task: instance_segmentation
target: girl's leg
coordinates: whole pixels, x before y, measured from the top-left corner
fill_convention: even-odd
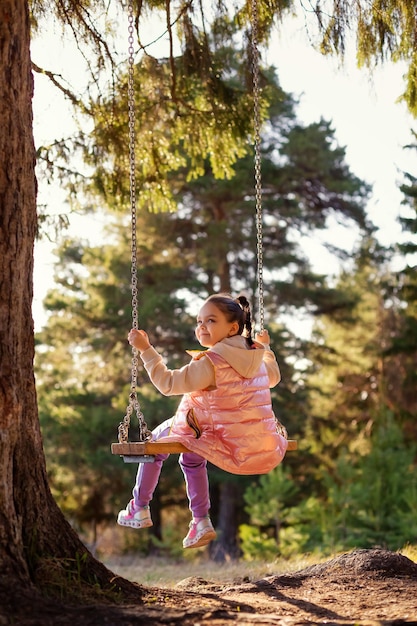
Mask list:
[[[186,490],[189,502],[189,507],[194,518],[202,518],[207,516],[210,508],[209,491],[209,486],[207,470],[207,461],[202,457],[194,453],[182,453],[179,458],[179,463],[184,475],[186,486]]]
[[[185,453],[180,456],[179,462],[185,478],[187,494],[189,501],[189,507],[192,513],[192,518],[187,536],[183,539],[183,546],[185,549],[192,548],[197,548],[206,545],[216,538],[216,534],[208,514],[210,506],[209,493],[209,487],[207,469],[207,461],[199,455],[192,453]]]
[[[153,462],[145,463],[140,463],[138,468],[135,485],[133,491],[134,508],[144,507],[149,505],[149,503],[152,499],[154,491],[158,483],[163,463],[169,455],[167,454],[157,454]],[[152,431],[154,441],[162,437],[168,435],[171,426],[172,418],[162,423]]]
[[[154,462],[144,463],[140,463],[138,468],[135,485],[133,491],[133,499],[130,501],[125,509],[119,512],[117,521],[119,525],[137,528],[137,529],[152,526],[152,521],[149,509],[149,505],[158,482],[163,463],[169,455],[167,454],[160,454],[155,456]],[[153,431],[153,438],[157,439],[168,434],[171,424],[172,418],[164,422]]]

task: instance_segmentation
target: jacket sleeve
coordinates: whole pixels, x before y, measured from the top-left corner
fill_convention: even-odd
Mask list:
[[[266,366],[269,380],[269,384],[270,388],[274,387],[279,383],[281,379],[281,375],[278,363],[277,363],[275,355],[268,345],[264,346],[263,360]]]
[[[179,395],[211,387],[215,384],[215,378],[214,367],[209,358],[192,359],[191,362],[180,369],[174,370],[169,370],[158,353],[152,346],[140,355],[151,381],[158,390],[165,396]]]

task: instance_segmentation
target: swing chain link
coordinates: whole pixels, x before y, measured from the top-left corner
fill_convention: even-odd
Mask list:
[[[131,227],[132,231],[131,242],[131,280],[132,302],[132,327],[138,329],[138,309],[137,268],[137,241],[136,234],[137,230],[136,215],[136,168],[135,147],[136,143],[135,120],[135,104],[134,81],[134,25],[133,2],[130,0],[128,8],[129,12],[128,17],[128,115],[129,141],[129,165],[131,220]]]
[[[253,85],[254,113],[255,189],[256,217],[258,304],[260,332],[264,330],[264,298],[263,275],[263,236],[261,156],[260,127],[260,106],[258,28],[257,0],[252,0],[252,25],[251,40]],[[133,329],[138,329],[138,299],[137,276],[137,231],[136,210],[135,145],[136,141],[135,126],[134,66],[134,21],[133,0],[129,0],[128,7],[128,51],[129,55],[128,78],[129,143],[130,185],[131,220],[132,226],[131,265],[132,311],[132,325]],[[130,401],[126,410],[126,414],[119,426],[119,443],[127,443],[131,416],[134,410],[137,414],[139,426],[139,441],[145,441],[151,439],[153,434],[148,430],[137,396],[137,379],[138,363],[137,350],[132,347],[132,368]],[[286,428],[277,420],[277,430],[287,438]]]
[[[260,109],[259,63],[258,36],[258,13],[257,0],[252,0],[251,7],[251,23],[252,27],[251,38],[252,65],[253,85],[254,113],[254,148],[255,156],[254,160],[255,180],[256,227],[257,241],[257,273],[258,295],[258,305],[260,332],[264,330],[265,317],[264,308],[263,260],[263,225],[262,192],[261,157],[261,147],[260,130],[261,126]],[[285,427],[275,415],[276,427],[277,432],[286,439],[288,439],[288,434]]]
[[[263,274],[263,237],[262,228],[263,224],[262,197],[261,153],[260,129],[261,125],[260,114],[259,60],[258,39],[258,19],[257,0],[252,0],[251,11],[251,41],[252,63],[253,89],[254,111],[254,153],[255,197],[256,210],[257,262],[258,304],[260,332],[264,331],[264,297]]]
[[[136,143],[135,120],[134,60],[134,19],[133,0],[129,0],[128,7],[128,117],[129,139],[129,164],[131,220],[131,282],[132,304],[132,328],[138,330],[138,292],[137,269],[137,221],[136,192],[136,168],[135,149]],[[136,348],[132,347],[131,385],[128,405],[123,420],[119,425],[118,434],[119,443],[127,443],[131,417],[133,412],[137,414],[139,433],[139,442],[151,440],[152,434],[148,428],[137,396],[138,352]]]

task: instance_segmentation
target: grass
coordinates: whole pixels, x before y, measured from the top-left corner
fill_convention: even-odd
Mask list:
[[[399,553],[413,561],[417,563],[417,545],[413,545],[407,544],[404,548],[398,551]]]
[[[316,555],[300,555],[291,559],[278,559],[272,562],[252,561],[232,561],[224,563],[217,563],[210,560],[204,555],[200,556],[194,552],[191,558],[184,557],[175,559],[163,557],[143,557],[136,554],[121,556],[114,556],[103,560],[106,566],[115,573],[127,579],[149,587],[171,588],[184,579],[191,577],[201,578],[209,582],[220,583],[240,583],[258,580],[266,576],[282,574],[297,571],[332,558],[338,555],[325,556]],[[408,545],[397,552],[417,563],[417,546]]]
[[[163,588],[172,588],[179,582],[190,577],[198,577],[210,582],[227,583],[240,583],[248,581],[258,580],[266,576],[299,570],[320,561],[320,557],[301,556],[290,560],[279,559],[271,563],[252,561],[232,561],[224,563],[217,563],[203,557],[191,560],[187,558],[169,559],[162,557],[142,557],[135,555],[112,557],[104,561],[106,566],[115,573],[134,582],[147,586],[155,586]]]

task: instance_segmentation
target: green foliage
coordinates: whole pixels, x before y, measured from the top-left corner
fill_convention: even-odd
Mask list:
[[[284,493],[295,494],[293,482],[285,483],[285,471],[279,468],[280,479],[263,480],[257,488],[251,487],[244,495],[250,517],[250,525],[242,525],[239,530],[242,550],[246,560],[261,558],[272,559],[279,554],[286,557],[302,552],[327,554],[358,547],[372,548],[377,546],[395,551],[412,540],[416,533],[417,479],[415,462],[417,447],[404,439],[403,433],[391,414],[387,412],[375,426],[369,444],[369,452],[353,455],[345,449],[341,449],[333,471],[323,478],[323,496],[304,497],[296,506],[289,506]],[[271,533],[271,526],[279,518],[282,522],[279,531],[279,542]],[[277,486],[275,491],[271,486],[276,482]]]
[[[292,515],[288,510],[288,505],[297,493],[298,489],[288,470],[281,464],[267,475],[262,475],[257,482],[249,486],[244,494],[245,509],[249,516],[250,524],[242,524],[239,528],[240,547],[245,559],[250,560],[262,559],[269,560],[275,558],[277,554],[288,556],[300,548],[300,537],[297,531],[287,529],[287,515]]]
[[[398,312],[394,321],[396,331],[391,333],[391,340],[386,347],[386,353],[397,362],[396,376],[392,381],[392,387],[395,394],[396,405],[401,409],[408,436],[415,439],[416,435],[415,415],[417,408],[417,399],[415,391],[417,380],[417,278],[415,255],[417,251],[417,178],[410,173],[405,173],[405,181],[401,187],[404,197],[403,204],[407,206],[407,213],[401,216],[399,220],[404,232],[408,235],[407,240],[396,246],[397,250],[403,259],[402,267],[396,273],[390,284],[390,290],[389,295]],[[416,143],[407,148],[416,150]]]
[[[269,561],[275,559],[277,555],[277,543],[275,538],[268,536],[267,532],[262,532],[259,528],[252,525],[243,524],[239,526],[239,534],[240,546],[245,560],[262,560]]]
[[[416,444],[405,441],[400,427],[395,422],[392,415],[387,413],[376,425],[370,441],[370,450],[368,454],[358,455],[354,461],[342,453],[338,461],[335,475],[327,479],[327,500],[325,507],[328,518],[326,531],[331,531],[331,538],[327,532],[324,538],[326,544],[330,538],[333,546],[347,548],[380,546],[393,550],[398,549],[414,537],[417,530],[415,514],[417,506],[417,479],[415,463],[416,451]]]
[[[236,41],[243,41],[236,22],[230,18],[226,6],[218,7],[213,16],[166,3],[164,7],[170,11],[160,24],[168,24],[169,54],[153,56],[143,47],[134,71],[135,125],[135,168],[138,207],[152,211],[176,210],[175,194],[179,185],[203,175],[208,163],[214,176],[220,179],[232,177],[237,160],[248,153],[253,135],[253,105],[252,56],[249,50],[236,54]],[[128,202],[128,143],[127,139],[128,115],[126,98],[128,78],[125,65],[117,68],[110,44],[101,53],[104,59],[110,60],[112,74],[110,87],[101,85],[97,76],[93,72],[91,94],[101,87],[98,97],[90,96],[88,102],[79,105],[84,119],[91,119],[94,125],[81,123],[79,133],[72,140],[39,149],[39,157],[50,173],[55,172],[69,188],[75,202],[81,185],[86,194],[102,193],[109,205],[119,209]],[[67,162],[79,153],[94,173],[87,179],[71,172]],[[261,120],[267,118],[268,88],[260,92],[259,108]],[[107,36],[113,43],[111,14],[103,10],[104,24],[108,24]],[[141,41],[142,16],[141,10],[146,8],[141,3],[138,7],[138,37]],[[99,32],[92,28],[92,40],[97,35],[99,47],[102,42]],[[151,6],[155,16],[159,14],[158,7]],[[169,181],[173,176],[177,179],[173,188]],[[246,28],[248,23],[242,23],[239,28]],[[61,7],[55,8],[61,16]],[[109,146],[113,152],[109,158]]]
[[[125,338],[131,323],[131,294],[130,223],[113,210],[122,204],[128,184],[126,154],[106,183],[93,180],[90,191],[109,198],[111,215],[104,245],[91,247],[84,242],[67,240],[60,248],[56,276],[56,288],[49,293],[45,302],[50,314],[48,323],[38,338],[37,374],[42,407],[41,417],[53,490],[64,511],[79,525],[96,524],[115,515],[116,504],[126,505],[134,475],[117,459],[104,459],[126,406],[129,390],[129,355]],[[273,392],[274,409],[293,437],[302,433],[308,412],[307,371],[294,371],[294,362],[305,357],[307,347],[276,318],[277,310],[318,309],[341,310],[352,301],[342,292],[327,288],[325,280],[312,272],[295,235],[299,229],[311,234],[326,227],[327,218],[334,213],[362,229],[367,229],[363,203],[368,189],[351,173],[344,162],[344,151],[336,146],[333,131],[326,122],[304,128],[296,123],[292,98],[281,91],[273,70],[268,71],[270,103],[270,132],[262,144],[265,169],[264,230],[265,301],[273,343],[286,382]],[[179,209],[175,213],[138,211],[137,219],[137,266],[139,270],[139,325],[148,331],[152,344],[166,357],[169,366],[183,366],[185,349],[197,347],[190,303],[216,290],[245,291],[249,295],[256,292],[256,230],[254,222],[253,155],[237,160],[234,178],[215,181],[210,163],[205,159],[204,175],[186,183],[184,173],[167,179],[172,191],[178,190]],[[146,374],[139,368],[138,381],[139,399],[149,428],[172,415],[179,399],[162,398],[149,383]],[[179,472],[168,473],[157,499],[161,507],[178,496],[181,477]],[[98,151],[103,150],[101,163],[116,163],[113,153],[126,148],[108,135]],[[300,524],[295,533],[287,529],[279,532],[287,538],[281,550],[292,551],[305,538]],[[305,468],[305,457],[287,458],[293,474],[309,484],[313,483]],[[277,270],[286,272],[288,278],[276,280]],[[104,440],[99,443],[93,436],[96,428]],[[281,146],[285,159],[277,159],[276,152]],[[78,452],[70,454],[74,441]],[[78,464],[83,468],[82,478],[77,471]],[[110,197],[104,188],[116,191]],[[263,487],[274,491],[276,485]]]
[[[137,68],[138,80],[136,88],[137,128],[140,141],[137,151],[139,204],[151,210],[174,210],[175,202],[167,178],[173,171],[177,175],[186,167],[185,179],[190,180],[202,175],[208,160],[215,177],[231,177],[236,161],[247,153],[247,139],[252,136],[252,51],[250,41],[252,2],[204,4],[194,7],[193,3],[149,1],[134,3],[135,23],[141,56]],[[49,173],[61,171],[61,180],[71,179],[70,186],[75,199],[81,180],[65,163],[69,153],[81,150],[86,161],[95,167],[94,185],[120,205],[125,203],[127,189],[118,173],[126,167],[126,143],[119,132],[126,127],[126,71],[119,67],[118,30],[126,11],[125,5],[117,0],[113,2],[73,0],[64,4],[58,0],[29,0],[33,30],[40,32],[44,18],[53,19],[74,35],[84,57],[91,80],[84,94],[73,93],[65,82],[47,69],[34,67],[49,77],[82,113],[95,120],[93,134],[81,130],[79,138],[38,149]],[[413,1],[385,0],[348,2],[316,0],[308,9],[302,6],[307,25],[307,35],[311,40],[311,20],[315,19],[318,30],[318,46],[323,54],[335,53],[343,58],[347,49],[356,49],[357,65],[372,68],[386,61],[406,63],[403,98],[412,114],[417,115],[417,57],[415,39],[417,17]],[[275,23],[294,13],[299,6],[292,0],[257,0],[258,42],[268,46]],[[152,57],[152,46],[142,44],[150,19],[160,20],[169,42],[166,52]],[[261,72],[261,118],[267,119],[268,91],[264,83],[265,74]],[[236,43],[247,46],[237,65],[230,62],[230,51]],[[103,156],[110,142],[117,147],[115,160],[107,161]],[[110,86],[106,97],[101,78],[104,73]],[[98,92],[100,105],[93,100]]]
[[[370,425],[376,412],[385,399],[383,395],[393,364],[387,359],[383,360],[383,350],[388,322],[383,303],[383,291],[381,287],[388,274],[374,238],[364,239],[356,255],[355,266],[341,273],[338,288],[350,302],[351,306],[330,310],[320,317],[316,325],[314,338],[309,356],[313,364],[313,370],[309,376],[311,411],[308,421],[308,430],[312,453],[320,456],[321,462],[315,471],[318,480],[322,480],[334,467],[334,459],[338,457],[340,447],[346,447],[352,454],[355,450],[366,451]]]
[[[246,510],[250,516],[251,523],[258,526],[273,524],[279,530],[281,517],[285,507],[285,503],[297,492],[297,487],[284,466],[280,465],[268,474],[260,476],[258,483],[249,487],[244,494],[244,499],[246,506]]]
[[[299,456],[283,467],[247,490],[246,499],[251,525],[241,524],[241,545],[246,558],[267,557],[302,550],[332,550],[380,545],[395,549],[416,535],[417,491],[415,465],[415,400],[417,327],[415,267],[404,267],[395,283],[386,274],[381,253],[370,236],[356,252],[354,266],[347,266],[336,288],[329,289],[326,277],[315,275],[296,240],[300,233],[313,237],[333,216],[370,234],[363,206],[370,189],[350,173],[328,121],[301,127],[294,118],[292,99],[283,93],[271,68],[261,68],[261,119],[269,122],[263,141],[264,225],[264,253],[267,312],[284,373],[284,391],[274,391],[274,403],[287,426],[297,425],[302,436]],[[152,341],[174,366],[182,362],[184,350],[193,340],[188,298],[216,290],[245,288],[253,295],[256,290],[252,136],[253,91],[251,62],[253,53],[247,39],[251,3],[237,7],[218,2],[209,20],[193,6],[158,1],[137,4],[139,25],[146,9],[168,14],[166,21],[171,48],[166,58],[151,57],[143,45],[135,71],[138,206],[159,214],[140,216],[139,265],[141,269],[140,324],[150,330]],[[108,453],[129,391],[129,365],[125,337],[130,324],[130,265],[127,224],[118,224],[106,244],[95,248],[80,242],[68,242],[61,248],[56,283],[46,302],[51,317],[38,339],[37,370],[41,423],[53,493],[68,516],[77,526],[96,525],[113,517],[117,501],[128,499],[134,472]],[[61,85],[61,89],[89,121],[88,131],[82,123],[77,136],[38,150],[49,171],[58,170],[77,206],[96,211],[99,197],[112,210],[126,214],[129,197],[125,66],[116,67],[114,52],[108,41],[114,33],[105,2],[69,2],[32,0],[33,23],[50,12],[77,34],[78,42],[89,40],[98,56],[88,60],[93,79],[83,98]],[[356,32],[358,64],[370,67],[389,58],[407,63],[405,99],[411,111],[417,115],[416,15],[414,2],[374,1],[316,3],[323,51],[345,54],[348,32]],[[318,322],[310,346],[295,339],[277,315],[302,309],[316,313]],[[140,396],[151,427],[173,412],[175,402],[159,397],[140,374]],[[294,5],[291,1],[259,1],[259,40],[267,42],[274,21]],[[163,490],[157,497],[165,507],[185,504],[178,474],[168,471]],[[71,167],[72,157],[81,153],[90,171],[83,181]],[[414,176],[403,190],[414,210],[417,194]],[[162,548],[179,534],[174,520],[169,520]],[[102,90],[98,74],[110,69],[112,87]],[[71,582],[79,583],[82,561],[69,567]],[[401,220],[412,236],[416,235],[416,215]],[[413,238],[399,249],[407,258],[417,250]],[[302,374],[292,366],[295,360],[311,362]],[[173,53],[173,40],[180,42],[178,55]],[[179,209],[175,216],[159,212]]]
[[[56,288],[48,294],[46,303],[50,313],[47,325],[37,337],[38,346],[36,360],[40,418],[51,488],[58,503],[69,519],[84,531],[102,522],[113,521],[117,507],[124,506],[130,497],[135,468],[124,464],[119,458],[110,454],[110,443],[117,440],[117,427],[123,416],[129,399],[131,356],[126,337],[131,324],[130,297],[128,282],[130,259],[125,234],[118,245],[89,248],[70,241],[63,244],[56,277]],[[157,317],[162,327],[167,327],[176,309],[178,314],[175,318],[179,326],[190,318],[184,313],[181,301],[167,296],[165,300],[158,283],[153,288],[159,291],[159,299],[150,298],[141,311],[144,323]],[[147,380],[138,395],[150,429],[173,414],[176,400],[159,396]],[[137,426],[132,416],[131,439],[137,439]],[[172,286],[168,279],[169,272],[163,272],[168,293]],[[157,341],[158,331],[155,327],[151,337]],[[166,337],[159,341],[161,347],[171,339]],[[115,227],[114,237],[124,232]],[[138,381],[145,383],[142,370]],[[178,470],[176,486],[182,479]]]
[[[416,88],[417,66],[417,56],[415,50],[415,37],[417,16],[413,2],[393,0],[380,0],[352,2],[341,2],[335,0],[326,3],[316,2],[314,9],[321,36],[320,50],[325,54],[335,52],[343,57],[349,45],[351,33],[355,33],[357,61],[359,66],[373,67],[389,59],[395,62],[404,61],[407,65],[405,76],[405,89],[403,97],[412,113],[417,116],[417,92]]]
[[[286,474],[272,474],[247,492],[251,529],[242,526],[242,550],[253,559],[257,551],[291,553],[297,550],[340,545],[346,537],[332,526],[322,502],[334,513],[346,509],[344,498],[326,478],[353,480],[351,460],[369,450],[369,433],[388,378],[381,374],[382,299],[379,267],[382,255],[370,236],[358,251],[355,272],[348,266],[337,286],[329,287],[326,277],[313,272],[300,243],[300,235],[313,237],[334,218],[369,235],[372,231],[364,209],[370,188],[351,173],[331,125],[324,120],[304,127],[296,121],[293,98],[282,91],[273,68],[262,68],[262,118],[268,122],[262,141],[263,203],[263,253],[267,323],[283,374],[283,382],[273,393],[274,408],[292,436],[300,438],[300,453],[286,455]],[[219,16],[209,34],[185,14],[178,24],[184,46],[178,56],[158,59],[142,53],[136,74],[138,204],[146,209],[138,212],[139,322],[172,367],[184,365],[184,349],[196,347],[192,309],[199,299],[216,290],[245,291],[251,298],[256,292],[256,230],[254,220],[253,156],[251,147],[252,107],[250,54],[239,42],[237,23]],[[129,195],[125,70],[122,66],[114,91],[91,100],[87,109],[95,127],[74,137],[74,151],[81,150],[91,173],[82,186],[89,203],[71,179],[71,192],[78,192],[77,202],[90,210],[103,202],[112,217],[101,246],[69,240],[60,248],[55,287],[45,301],[51,317],[38,339],[37,366],[42,427],[53,491],[68,516],[82,527],[108,519],[129,499],[134,472],[108,453],[129,395],[130,356],[125,337],[131,324]],[[141,406],[150,429],[174,413],[178,399],[161,398],[139,367],[138,387]],[[155,501],[160,509],[184,504],[182,479],[171,463]],[[301,341],[284,325],[282,313],[293,315],[300,311],[314,313],[319,321],[311,343]],[[167,550],[177,527],[171,518],[157,546]],[[261,2],[261,28],[266,33],[273,21]],[[333,253],[343,259],[346,251],[334,248]],[[341,448],[346,451],[346,463],[339,457]],[[236,511],[237,524],[243,519],[242,511]],[[340,518],[340,528],[346,528],[346,518]]]

